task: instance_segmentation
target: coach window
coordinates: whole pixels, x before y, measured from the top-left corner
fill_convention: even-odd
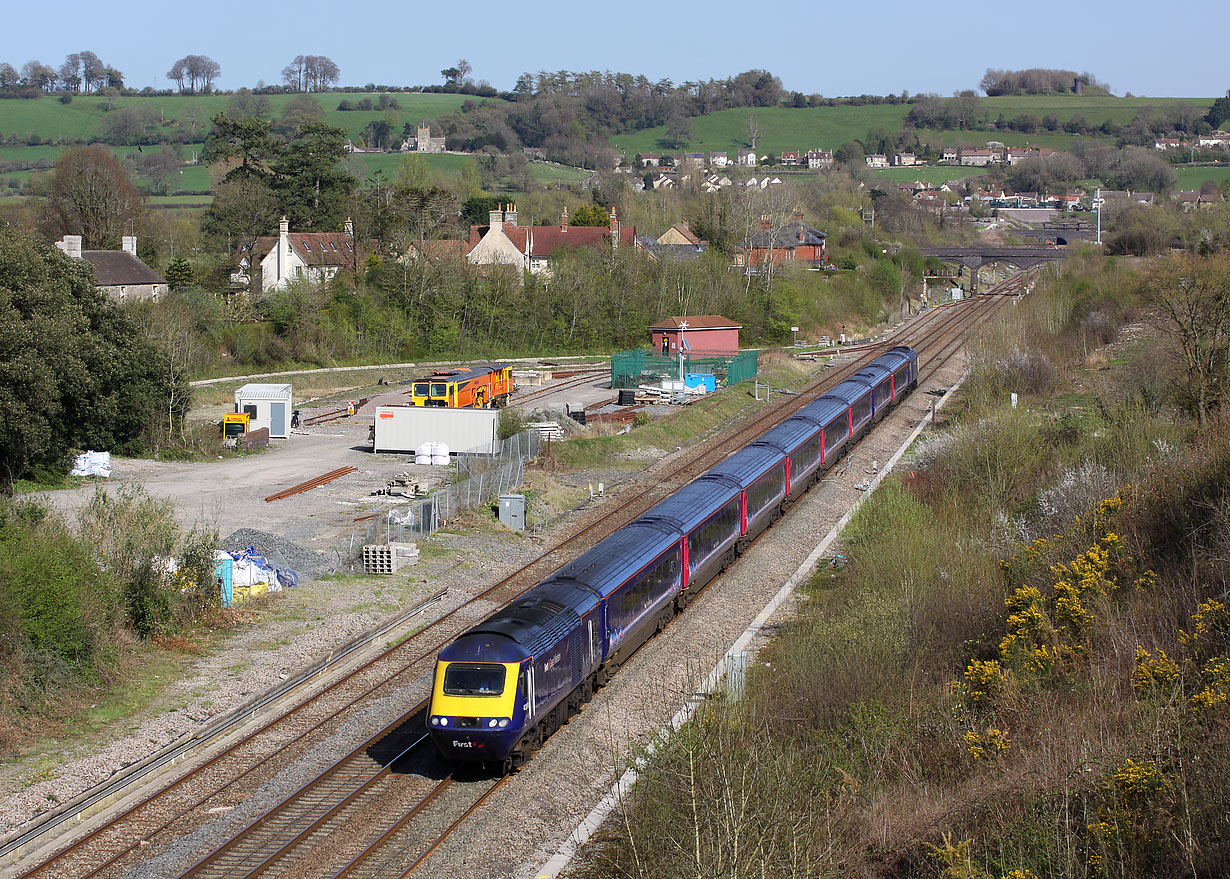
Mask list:
[[[853,404],[853,418],[855,425],[859,424],[869,418],[871,413],[871,394],[869,393],[863,396]]]
[[[425,383],[415,383],[413,386],[413,396],[425,397],[429,395],[429,384],[424,382]]]
[[[447,391],[447,385],[444,383],[433,383],[431,386],[431,396],[436,397],[442,397],[446,395]]]
[[[846,412],[843,412],[825,427],[825,443],[827,450],[832,451],[836,449],[844,440],[847,436],[848,432],[848,416]]]

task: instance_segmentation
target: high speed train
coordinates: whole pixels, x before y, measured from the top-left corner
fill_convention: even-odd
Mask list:
[[[495,764],[505,771],[516,769],[603,684],[638,647],[668,624],[714,576],[721,572],[918,383],[918,354],[911,348],[899,345],[774,427],[572,561],[444,648],[438,656],[426,722],[430,738],[448,760]]]

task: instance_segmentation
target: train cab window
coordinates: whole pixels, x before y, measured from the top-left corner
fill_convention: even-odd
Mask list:
[[[444,397],[447,392],[447,385],[444,383],[433,383],[431,386],[431,397]]]
[[[454,662],[447,665],[444,673],[443,690],[445,694],[457,696],[497,696],[503,693],[507,671],[504,665],[492,663],[460,663]]]
[[[415,383],[413,386],[413,395],[419,397],[426,397],[429,393],[429,384],[424,382],[420,383]]]

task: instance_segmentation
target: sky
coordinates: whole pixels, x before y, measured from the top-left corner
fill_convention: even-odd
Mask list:
[[[608,70],[679,82],[730,77],[749,69],[769,69],[790,90],[829,96],[933,92],[944,95],[976,86],[987,69],[1059,68],[1091,73],[1119,94],[1164,97],[1217,97],[1230,90],[1230,65],[1219,45],[1230,24],[1230,1],[1190,0],[1181,7],[1130,0],[1124,2],[940,4],[900,0],[847,3],[756,3],[713,0],[691,4],[662,3],[498,2],[369,4],[359,7],[317,0],[276,5],[224,0],[200,5],[133,0],[118,5],[82,0],[60,0],[49,23],[48,7],[25,3],[10,8],[0,35],[0,61],[19,66],[33,59],[58,67],[68,53],[88,49],[124,73],[128,86],[169,88],[166,71],[186,54],[209,55],[222,66],[221,89],[280,83],[280,70],[298,54],[326,55],[341,67],[341,84],[429,85],[442,83],[439,71],[464,58],[473,66],[472,77],[509,91],[521,72]]]

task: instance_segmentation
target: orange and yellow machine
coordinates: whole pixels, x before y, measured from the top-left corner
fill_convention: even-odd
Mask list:
[[[414,406],[449,407],[454,408],[502,408],[506,406],[514,390],[511,364],[498,363],[458,368],[437,372],[427,377],[415,380],[411,383],[410,404]]]

